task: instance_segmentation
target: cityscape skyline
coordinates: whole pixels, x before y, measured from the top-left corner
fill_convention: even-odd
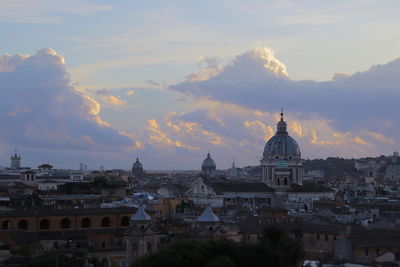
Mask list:
[[[138,156],[151,169],[196,169],[209,150],[221,168],[230,168],[234,156],[239,166],[258,164],[266,141],[274,134],[280,108],[284,108],[289,131],[299,143],[304,158],[377,156],[399,150],[400,122],[395,110],[399,98],[400,36],[395,26],[400,24],[397,8],[394,1],[341,1],[334,3],[295,1],[254,1],[246,6],[238,2],[204,3],[193,5],[160,2],[141,4],[78,0],[68,7],[42,0],[29,9],[21,9],[17,1],[5,3],[0,13],[0,22],[4,30],[0,61],[0,96],[8,101],[0,108],[0,161],[3,166],[16,147],[31,166],[46,162],[65,168],[72,168],[81,162],[107,168],[127,168]],[[248,27],[249,31],[239,30]]]

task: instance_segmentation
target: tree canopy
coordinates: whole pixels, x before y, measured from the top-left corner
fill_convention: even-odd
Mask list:
[[[225,239],[213,239],[205,241],[189,240],[181,240],[174,242],[163,248],[155,252],[140,258],[134,267],[188,267],[245,267],[249,266],[260,267],[291,267],[296,266],[303,257],[303,251],[300,242],[299,242],[280,230],[275,228],[266,228],[259,242],[253,243],[237,243],[231,240]]]

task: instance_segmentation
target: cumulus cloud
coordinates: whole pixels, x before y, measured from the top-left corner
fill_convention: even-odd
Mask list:
[[[328,157],[329,153],[344,156],[360,156],[364,153],[374,154],[379,153],[390,153],[398,143],[400,136],[400,118],[396,115],[395,108],[400,97],[400,57],[386,64],[372,66],[369,70],[353,73],[336,73],[331,81],[319,82],[310,80],[297,81],[290,78],[283,63],[278,60],[270,49],[264,48],[256,48],[235,57],[232,62],[218,69],[216,74],[205,79],[193,79],[197,74],[192,74],[182,82],[168,88],[202,99],[206,99],[220,103],[232,104],[239,108],[253,109],[253,115],[258,112],[275,113],[283,106],[290,115],[289,129],[305,146],[315,156],[320,153]],[[265,122],[271,122],[271,117],[261,120],[249,114],[249,118],[243,119],[242,126],[265,139],[271,134],[269,129]],[[218,124],[213,124],[214,129],[218,128]],[[200,76],[204,70],[199,70]],[[325,151],[321,150],[325,146]]]
[[[122,134],[110,127],[110,125],[100,117],[101,105],[92,98],[77,91],[71,84],[65,65],[64,58],[51,49],[43,49],[31,56],[18,55],[12,56],[7,55],[0,57],[0,96],[3,101],[0,107],[0,122],[2,126],[0,130],[0,143],[31,149],[45,150],[50,149],[76,151],[116,151],[129,147],[135,147],[136,140],[131,136]]]
[[[235,58],[231,64],[226,65],[222,71],[216,76],[203,81],[186,80],[170,87],[170,89],[202,97],[206,96],[219,101],[233,103],[252,108],[264,110],[271,112],[278,110],[284,105],[289,110],[320,114],[334,120],[335,123],[340,123],[342,127],[348,127],[364,123],[371,119],[382,119],[384,113],[386,118],[391,118],[392,111],[400,95],[399,87],[400,81],[400,58],[383,65],[372,66],[368,71],[358,72],[345,78],[325,82],[305,81],[296,81],[289,79],[285,66],[274,57],[270,50],[254,49],[240,55]]]

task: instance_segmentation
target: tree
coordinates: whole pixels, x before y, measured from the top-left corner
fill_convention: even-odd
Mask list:
[[[261,267],[291,267],[296,266],[303,257],[303,250],[299,242],[280,230],[275,228],[266,228],[260,241],[256,243],[239,243],[223,238],[204,241],[190,240],[179,240],[155,252],[140,258],[134,267],[184,267],[188,266],[193,267],[244,267],[248,266]]]

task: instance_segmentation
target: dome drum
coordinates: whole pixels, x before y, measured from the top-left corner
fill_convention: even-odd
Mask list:
[[[303,169],[300,150],[296,141],[291,137],[289,135],[287,131],[287,125],[283,118],[283,114],[282,112],[280,120],[277,124],[277,130],[275,135],[269,139],[265,146],[263,154],[263,159],[261,160],[263,181],[267,183],[267,185],[277,189],[289,188],[291,184],[302,184],[303,174]]]

